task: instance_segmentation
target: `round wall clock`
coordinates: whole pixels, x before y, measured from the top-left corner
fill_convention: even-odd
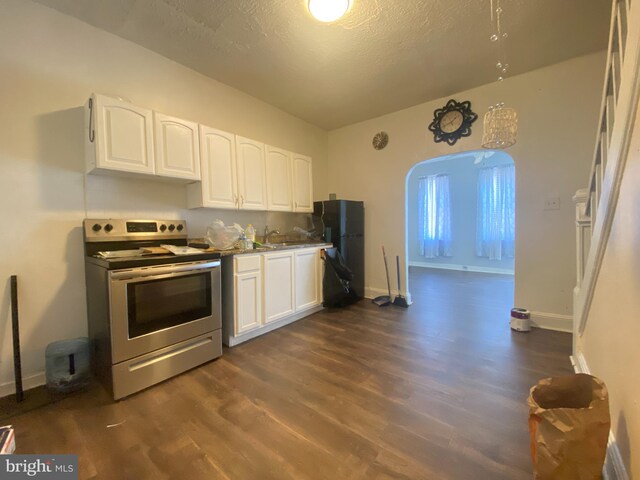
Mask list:
[[[450,145],[454,145],[460,137],[467,137],[471,135],[471,126],[478,117],[471,109],[471,103],[468,101],[460,102],[450,99],[445,106],[434,111],[434,119],[428,128],[434,135],[434,142],[445,142]]]
[[[387,132],[381,131],[374,136],[372,142],[373,147],[377,150],[380,150],[386,147],[388,143],[389,139]]]

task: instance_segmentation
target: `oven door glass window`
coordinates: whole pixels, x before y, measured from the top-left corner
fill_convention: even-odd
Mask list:
[[[150,333],[211,316],[212,312],[211,285],[211,273],[205,272],[196,274],[180,276],[127,284],[128,319],[129,323],[129,338],[134,338]]]

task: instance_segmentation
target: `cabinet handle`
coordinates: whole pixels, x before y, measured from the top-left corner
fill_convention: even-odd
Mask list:
[[[234,203],[237,205],[239,205],[239,199],[237,193],[234,197]]]
[[[94,99],[90,98],[88,103],[89,109],[89,116],[90,114],[89,123],[89,140],[92,144],[93,143],[95,139],[95,130],[92,128],[93,124],[93,100]]]
[[[241,200],[241,205],[239,206],[243,206],[244,202],[244,196],[242,195],[240,196]]]

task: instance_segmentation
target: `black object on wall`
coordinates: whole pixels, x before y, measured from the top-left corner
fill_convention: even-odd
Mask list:
[[[10,278],[11,292],[12,327],[14,364],[14,371],[16,394],[16,402],[22,402],[24,398],[22,379],[21,357],[20,350],[19,325],[18,306],[18,295],[17,276],[13,274]]]
[[[329,200],[325,201],[314,202],[314,215],[321,218],[325,226],[331,230],[331,238],[324,239],[334,244],[347,266],[353,273],[353,279],[350,284],[356,295],[360,298],[364,298],[364,280],[365,276],[364,253],[364,203],[360,201],[338,200]]]

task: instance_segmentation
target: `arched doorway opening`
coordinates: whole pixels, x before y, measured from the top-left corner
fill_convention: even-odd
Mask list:
[[[491,275],[499,274],[510,275],[512,285],[515,266],[515,165],[512,157],[503,151],[482,150],[451,154],[418,162],[407,172],[405,186],[405,263],[407,267],[404,273],[406,289],[414,303],[422,297],[412,286],[412,276],[415,283],[418,272],[431,271],[433,278],[445,271],[460,271]]]

